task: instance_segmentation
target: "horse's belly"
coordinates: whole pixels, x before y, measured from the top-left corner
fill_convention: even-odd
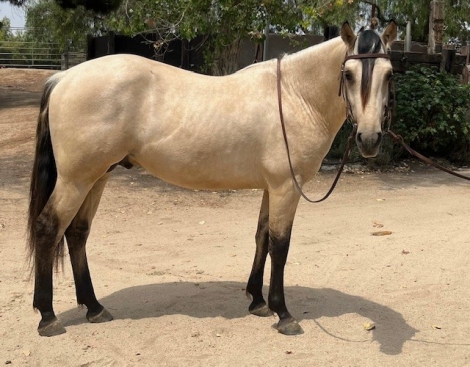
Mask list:
[[[157,152],[153,151],[143,155],[130,156],[130,160],[141,166],[152,175],[172,184],[190,189],[213,190],[257,188],[264,188],[264,181],[261,174],[262,169],[255,164],[253,157],[248,158],[244,156],[233,157],[221,153],[205,154],[189,152],[183,156],[172,152]]]

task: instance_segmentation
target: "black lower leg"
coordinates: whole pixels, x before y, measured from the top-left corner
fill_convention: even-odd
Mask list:
[[[54,258],[56,255],[56,246],[61,246],[62,243],[56,244],[58,233],[58,220],[56,216],[44,214],[38,218],[36,225],[35,251],[34,256],[35,260],[35,284],[33,302],[33,307],[39,310],[41,314],[41,320],[38,327],[38,331],[41,336],[51,336],[61,334],[65,332],[65,330],[56,317],[53,308],[53,270]]]
[[[270,232],[269,241],[269,253],[271,257],[271,278],[268,301],[269,301],[269,308],[275,312],[279,317],[278,331],[284,334],[292,335],[299,334],[303,332],[300,326],[295,319],[289,312],[286,307],[284,291],[284,270],[287,258],[289,248],[291,228],[288,231],[283,237]]]
[[[272,315],[272,311],[267,306],[262,293],[265,264],[268,252],[269,235],[268,222],[268,216],[259,219],[258,229],[256,236],[256,251],[252,269],[247,286],[247,294],[251,295],[253,299],[249,307],[250,312],[258,316],[268,316]]]
[[[250,314],[251,313],[258,316],[269,316],[273,314],[265,302],[262,292],[265,264],[268,252],[269,234],[269,195],[268,191],[264,191],[258,223],[258,226],[255,238],[256,242],[256,250],[252,268],[246,290],[247,296],[252,296],[252,302],[249,307]]]
[[[69,250],[72,267],[76,289],[77,303],[87,307],[87,319],[92,322],[112,321],[112,317],[98,301],[95,295],[88,265],[86,254],[86,242],[89,232],[89,225],[87,221],[79,221],[74,220],[65,233]]]

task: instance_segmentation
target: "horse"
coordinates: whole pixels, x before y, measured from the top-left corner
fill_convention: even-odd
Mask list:
[[[42,336],[53,336],[66,332],[53,310],[53,271],[63,257],[67,243],[76,290],[77,304],[87,307],[86,318],[93,323],[110,322],[114,317],[99,302],[95,295],[87,260],[85,245],[105,185],[115,166],[120,165],[130,168],[137,165],[164,181],[186,188],[215,190],[236,189],[263,189],[263,194],[255,240],[256,250],[246,289],[247,296],[251,299],[249,313],[259,316],[278,315],[277,329],[281,334],[294,335],[303,333],[302,327],[287,309],[284,294],[284,270],[288,253],[293,222],[300,195],[294,184],[294,179],[302,187],[317,172],[337,133],[347,117],[357,125],[356,144],[364,157],[374,157],[378,153],[387,114],[392,67],[387,51],[397,35],[397,26],[392,20],[381,34],[371,29],[355,33],[347,21],[342,25],[339,37],[283,57],[254,64],[227,76],[217,77],[194,73],[134,55],[112,55],[85,62],[68,70],[56,73],[46,81],[40,105],[36,136],[36,146],[31,179],[28,221],[28,250],[34,282],[33,307],[42,314],[37,331]],[[271,263],[270,283],[267,303],[262,292],[265,264],[269,253]],[[279,109],[281,108],[290,147],[289,158],[294,176],[290,172],[285,142],[281,131]],[[278,90],[282,98],[282,106],[277,97]],[[277,72],[277,62],[282,75]]]

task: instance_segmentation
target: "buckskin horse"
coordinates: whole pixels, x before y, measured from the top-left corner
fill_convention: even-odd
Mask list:
[[[46,82],[40,106],[30,194],[28,229],[29,252],[35,279],[33,305],[41,314],[38,331],[41,336],[52,336],[66,332],[53,310],[53,272],[67,245],[72,266],[78,304],[87,307],[87,319],[94,323],[110,321],[113,317],[98,301],[94,292],[86,256],[85,243],[104,188],[113,168],[120,164],[129,168],[137,164],[160,179],[185,188],[214,190],[255,188],[264,190],[256,235],[256,250],[246,292],[253,298],[248,311],[257,316],[278,315],[277,331],[284,334],[301,334],[302,328],[286,308],[284,293],[284,269],[289,248],[292,226],[300,194],[294,183],[301,187],[317,172],[337,133],[347,117],[357,125],[356,144],[364,158],[377,155],[383,132],[382,126],[387,117],[392,67],[387,51],[397,34],[397,25],[392,21],[380,36],[375,30],[365,30],[356,34],[347,22],[342,25],[339,37],[279,59],[254,64],[228,76],[216,77],[201,75],[133,55],[115,55],[95,59],[54,75]],[[269,253],[271,261],[271,275],[267,304],[262,293],[264,267]],[[283,136],[280,120],[285,128],[290,150]]]

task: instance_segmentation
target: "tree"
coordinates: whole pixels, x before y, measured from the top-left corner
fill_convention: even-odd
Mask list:
[[[46,28],[37,35],[43,38],[50,38],[63,44],[68,39],[72,39],[75,44],[84,44],[86,33],[98,35],[110,30],[127,35],[135,35],[139,33],[152,32],[160,34],[162,44],[169,40],[176,38],[190,40],[199,36],[204,38],[206,68],[213,74],[227,74],[236,70],[240,43],[242,39],[250,38],[261,43],[265,36],[263,32],[269,23],[271,32],[284,33],[321,33],[324,27],[330,25],[338,25],[347,20],[358,25],[370,23],[373,8],[383,27],[392,18],[404,27],[407,20],[412,21],[412,38],[416,41],[427,41],[430,0],[241,0],[105,0],[101,1],[81,0],[38,0],[27,5],[27,26]],[[446,0],[446,37],[458,37],[462,40],[468,39],[468,26],[464,19],[470,19],[470,2],[465,0]],[[121,3],[117,9],[107,14],[99,14],[98,4],[109,7],[115,7]],[[68,9],[63,10],[57,3]],[[93,2],[95,8],[89,9]]]
[[[119,32],[127,34],[134,34],[147,31],[161,33],[163,39],[174,37],[190,40],[198,36],[204,37],[204,45],[206,66],[207,70],[216,75],[227,74],[236,70],[241,39],[250,37],[261,42],[263,38],[263,31],[266,27],[268,21],[279,30],[294,31],[302,17],[298,7],[294,1],[268,0],[263,2],[258,0],[179,0],[175,1],[169,0],[144,1],[130,0],[124,3],[119,10],[109,17],[109,26]]]
[[[0,0],[0,2],[8,2],[12,5],[17,6],[22,6],[29,0]]]
[[[123,0],[54,0],[62,9],[75,9],[79,7],[83,7],[87,10],[102,14],[106,14],[119,8],[119,7]]]
[[[404,27],[409,20],[412,26],[412,39],[416,41],[427,42],[429,27],[430,4],[432,0],[354,0],[349,2],[348,7],[357,15],[362,13],[369,24],[370,22],[372,8],[375,7],[375,16],[379,19],[382,24],[388,23],[392,18],[400,25]],[[444,0],[445,10],[445,24],[446,28],[445,33],[445,39],[447,40],[451,37],[456,37],[462,40],[468,40],[470,35],[468,30],[470,15],[470,2],[466,0]],[[336,8],[340,13],[345,10]]]
[[[99,35],[102,29],[106,30],[102,16],[81,6],[74,9],[63,10],[54,0],[42,0],[27,8],[26,18],[27,36],[32,39],[39,42],[53,42],[61,45],[62,50],[71,43],[77,48],[85,49],[86,45],[86,34]]]
[[[6,17],[5,17],[1,20],[0,21],[0,41],[3,41],[11,39],[13,36],[13,35],[10,28],[10,19]]]

